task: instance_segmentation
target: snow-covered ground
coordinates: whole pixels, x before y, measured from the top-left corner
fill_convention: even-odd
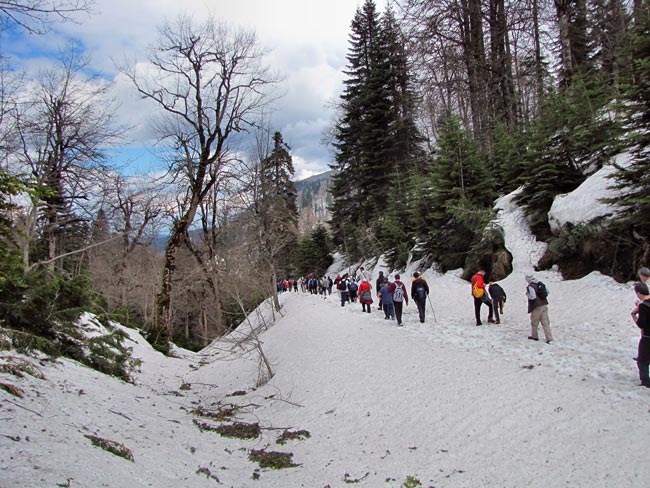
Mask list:
[[[34,363],[44,376],[0,374],[0,381],[22,390],[22,399],[0,389],[0,487],[311,487],[402,487],[409,479],[413,487],[647,487],[650,469],[645,450],[650,438],[650,390],[639,387],[635,362],[637,331],[628,314],[635,300],[630,285],[622,285],[596,272],[576,281],[563,281],[556,271],[536,273],[550,288],[550,313],[555,340],[551,345],[530,341],[523,280],[544,250],[527,229],[523,216],[508,196],[498,202],[499,220],[514,258],[514,272],[500,283],[509,294],[501,324],[475,327],[470,287],[457,273],[424,272],[433,293],[425,324],[420,324],[413,304],[406,308],[405,325],[399,328],[375,308],[372,314],[362,313],[359,303],[341,307],[335,294],[327,297],[284,293],[282,317],[258,338],[275,375],[266,384],[258,385],[262,368],[254,340],[244,340],[248,325],[197,354],[178,350],[179,358],[168,358],[150,348],[138,333],[130,331],[134,356],[143,361],[132,385],[110,378],[68,360]],[[211,425],[230,424],[191,413],[198,408],[212,412],[234,410],[232,420],[260,424],[261,436],[251,440],[223,437],[216,432],[199,429],[194,420]],[[291,452],[296,466],[278,470],[261,468],[247,457],[252,450]],[[93,446],[87,434],[121,443],[131,450],[132,462]],[[285,431],[307,430],[311,436],[278,444],[276,440]],[[416,262],[402,273],[403,280],[416,268]],[[13,361],[4,352],[2,363]]]

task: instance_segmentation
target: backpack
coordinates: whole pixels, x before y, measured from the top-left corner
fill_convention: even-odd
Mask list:
[[[347,289],[347,285],[345,280],[340,280],[337,286],[337,289],[342,291],[346,291]]]
[[[392,296],[394,301],[397,302],[403,302],[404,298],[402,284],[396,284],[396,287],[394,291]]]
[[[426,299],[426,289],[423,287],[418,287],[417,289],[416,287],[416,292],[418,301],[424,302]]]
[[[543,282],[540,281],[536,283],[536,293],[538,297],[542,299],[546,299],[548,296],[548,290],[546,286]]]
[[[352,292],[356,292],[358,289],[358,285],[355,283],[357,282],[350,282],[348,286],[349,291]]]
[[[481,298],[484,294],[486,289],[478,287],[477,283],[474,283],[472,286],[472,295],[476,298]]]

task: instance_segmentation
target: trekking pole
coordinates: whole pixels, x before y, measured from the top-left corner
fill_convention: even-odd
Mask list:
[[[428,300],[431,308],[434,319],[434,322],[437,323],[437,319],[435,313],[430,296],[428,294],[427,296]]]

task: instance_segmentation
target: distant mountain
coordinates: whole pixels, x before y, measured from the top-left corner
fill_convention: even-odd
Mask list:
[[[296,182],[295,183],[298,194],[297,200],[298,210],[300,214],[299,221],[299,230],[303,234],[311,231],[321,224],[326,225],[330,218],[330,213],[327,206],[331,205],[331,197],[328,191],[332,183],[332,177],[337,173],[334,169]]]

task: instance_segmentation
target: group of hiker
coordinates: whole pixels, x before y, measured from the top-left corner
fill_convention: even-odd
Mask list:
[[[333,280],[328,276],[317,278],[313,276],[297,279],[286,279],[278,282],[278,291],[298,291],[299,285],[302,292],[317,294],[331,294],[334,285],[339,294],[342,307],[347,303],[361,303],[363,312],[370,313],[375,297],[378,301],[378,309],[383,312],[386,320],[396,320],[398,326],[402,326],[403,306],[409,302],[409,295],[417,307],[420,323],[425,323],[426,307],[430,291],[427,281],[417,272],[413,273],[410,292],[399,274],[395,274],[392,281],[381,270],[375,282],[374,290],[370,280],[370,275],[362,265],[354,277],[347,273],[338,276]],[[650,269],[643,267],[638,270],[639,281],[633,287],[638,300],[631,313],[632,319],[641,332],[636,360],[642,386],[650,388]],[[484,304],[488,310],[487,323],[500,324],[507,297],[505,290],[496,282],[485,283],[486,270],[480,269],[471,278],[471,294],[473,298],[476,326],[482,326],[481,311]],[[553,339],[548,310],[549,304],[547,286],[531,274],[526,274],[525,292],[528,303],[531,330],[528,340],[539,341],[538,329],[541,323],[546,343],[550,345]]]
[[[526,284],[525,292],[528,302],[528,312],[530,316],[531,333],[528,337],[528,340],[539,341],[538,331],[540,323],[544,332],[546,343],[550,344],[553,339],[548,311],[548,290],[545,285],[531,274],[525,276]],[[482,325],[480,313],[483,303],[488,307],[488,323],[500,324],[500,314],[503,314],[503,310],[507,297],[505,290],[497,283],[490,283],[487,287],[484,281],[485,271],[481,269],[474,274],[470,280],[474,305],[475,317],[477,326]]]
[[[360,301],[362,307],[362,311],[370,313],[374,298],[378,298],[378,310],[384,311],[385,320],[396,320],[398,326],[402,326],[403,306],[409,302],[409,292],[404,282],[402,282],[400,274],[395,274],[392,282],[381,270],[375,284],[376,295],[373,299],[373,288],[369,276],[364,267],[360,267],[355,276],[345,273],[336,277],[334,282],[339,293],[342,308],[347,303]],[[415,271],[411,285],[410,296],[417,306],[420,323],[425,323],[426,304],[429,293],[429,288],[427,282],[419,273]]]

